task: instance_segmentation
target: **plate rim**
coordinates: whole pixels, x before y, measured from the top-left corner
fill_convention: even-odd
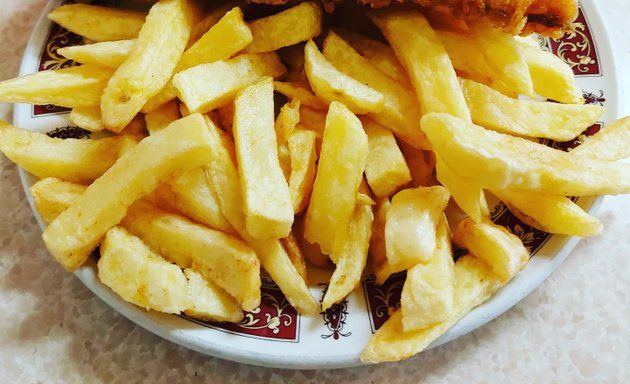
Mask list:
[[[317,359],[310,355],[270,355],[234,348],[221,344],[210,343],[205,339],[186,333],[180,329],[169,329],[162,318],[174,316],[145,311],[124,301],[100,282],[95,272],[95,261],[91,261],[73,273],[97,297],[119,313],[137,325],[160,337],[176,344],[209,356],[246,364],[265,367],[296,369],[331,369],[355,367],[369,365],[361,362],[358,355],[353,354],[329,356],[319,355]],[[558,251],[547,259],[545,271],[531,277],[522,283],[518,276],[489,300],[469,313],[446,333],[432,343],[425,351],[449,342],[484,326],[519,303],[543,283],[566,259],[573,251],[582,238],[554,235],[549,240],[559,242]],[[597,25],[600,32],[597,47],[610,54],[604,55],[609,61],[613,72],[610,76],[614,77],[611,86],[616,99],[610,110],[614,110],[615,119],[623,111],[625,92],[620,85],[621,77],[618,57],[612,47],[611,34],[603,18],[599,3],[592,0],[581,0],[580,3],[591,23]],[[49,22],[46,16],[48,12],[63,0],[49,0],[37,22],[34,27],[24,52],[19,70],[20,76],[27,71],[27,55],[37,48],[34,43],[40,36],[42,27]],[[46,227],[36,209],[32,196],[29,191],[28,173],[18,166],[20,181],[30,207],[41,229]],[[590,199],[589,214],[597,214],[605,197],[600,196]],[[517,292],[508,296],[499,294],[510,287]],[[15,121],[19,110],[14,107],[13,120]],[[464,321],[472,316],[474,321]],[[539,259],[544,256],[533,256]],[[532,264],[530,262],[524,271]],[[414,357],[421,356],[422,352]]]

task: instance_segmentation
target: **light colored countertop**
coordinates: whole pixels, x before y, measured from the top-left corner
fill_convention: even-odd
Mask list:
[[[0,157],[0,272],[0,381],[29,383],[42,382],[133,382],[280,383],[450,383],[539,382],[574,383],[583,382],[606,383],[630,383],[630,197],[607,198],[598,215],[606,227],[602,236],[582,241],[566,262],[540,287],[510,311],[473,333],[402,363],[332,371],[297,371],[257,368],[208,357],[172,344],[140,328],[117,313],[97,298],[74,276],[65,272],[47,253],[41,240],[41,233],[28,206],[14,165]],[[23,50],[45,0],[0,0],[0,81],[16,75]],[[601,0],[621,68],[628,68],[630,53],[630,6],[626,0]],[[12,111],[10,105],[0,104],[0,119],[10,120]]]

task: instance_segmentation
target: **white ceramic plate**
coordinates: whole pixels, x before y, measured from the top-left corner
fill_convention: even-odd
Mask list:
[[[261,308],[247,315],[243,323],[238,325],[221,325],[194,321],[183,317],[144,311],[123,301],[98,280],[95,261],[91,259],[76,274],[88,288],[117,311],[144,328],[171,341],[206,354],[244,363],[273,367],[313,369],[347,367],[360,365],[359,354],[373,333],[387,318],[389,312],[396,308],[404,278],[398,275],[379,288],[370,277],[343,303],[320,315],[309,317],[297,315],[271,281],[263,281],[263,298]],[[609,109],[603,121],[591,129],[591,133],[618,116],[622,99],[618,87],[618,78],[612,50],[595,0],[582,1],[580,18],[576,21],[575,33],[559,41],[540,41],[572,66],[589,103],[603,104]],[[477,308],[431,345],[436,346],[452,340],[485,324],[510,308],[531,292],[563,262],[579,240],[562,236],[549,236],[522,224],[502,206],[497,206],[492,214],[494,218],[520,236],[535,255],[525,270],[486,303]],[[55,53],[58,47],[80,43],[81,39],[52,24],[43,16],[35,30],[23,58],[20,74],[25,75],[41,69],[50,69],[68,66],[73,64]],[[21,104],[15,107],[14,123],[21,128],[43,132],[55,131],[62,136],[76,134],[77,130],[62,128],[71,125],[65,110],[52,107],[36,107]],[[318,298],[322,297],[329,274],[323,271],[317,271],[310,277],[312,293]],[[602,199],[580,199],[579,204],[593,213],[598,207]],[[33,184],[35,178],[21,170],[21,177],[25,190]],[[58,0],[50,2],[44,11],[44,15],[62,2]],[[41,219],[35,214],[43,228]]]

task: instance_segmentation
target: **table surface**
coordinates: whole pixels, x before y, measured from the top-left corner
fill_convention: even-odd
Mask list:
[[[28,206],[14,165],[0,155],[0,210],[5,218],[0,223],[0,370],[3,382],[135,382],[282,383],[286,382],[313,383],[331,382],[354,383],[437,383],[500,382],[581,382],[614,383],[630,382],[630,298],[630,237],[630,196],[607,198],[597,216],[604,224],[605,230],[601,236],[582,241],[564,264],[542,285],[514,308],[487,325],[455,341],[404,362],[341,370],[297,371],[252,367],[205,356],[170,343],[142,329],[120,315],[93,295],[74,275],[66,273],[47,253],[41,239],[41,233]],[[45,0],[0,0],[0,58],[0,80],[15,77],[22,53]],[[630,17],[630,6],[626,0],[600,0],[621,68],[630,64],[630,33],[626,24]],[[0,119],[11,121],[12,106],[0,103]],[[624,89],[630,90],[625,78]]]

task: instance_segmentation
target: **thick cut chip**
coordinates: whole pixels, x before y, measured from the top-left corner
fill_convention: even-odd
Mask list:
[[[468,250],[472,255],[486,263],[498,277],[501,282],[505,283],[512,279],[529,261],[529,252],[518,237],[511,233],[505,228],[488,221],[476,222],[470,219],[465,219],[458,226],[453,236],[454,243],[463,248]]]
[[[223,215],[220,208],[218,198],[214,189],[207,181],[206,172],[204,168],[198,168],[187,172],[178,177],[170,184],[170,188],[166,188],[170,193],[160,194],[160,203],[164,202],[168,206],[194,220],[211,228],[217,229],[229,234],[236,234],[235,230]]]
[[[325,254],[332,254],[338,239],[343,239],[356,203],[358,189],[361,182],[368,154],[368,140],[359,119],[342,104],[334,101],[330,107],[326,120],[326,126],[315,180],[309,206],[306,214],[305,237],[309,242],[319,244]],[[352,152],[346,149],[353,148]]]
[[[362,273],[366,264],[369,245],[374,217],[371,206],[367,205],[357,204],[349,223],[345,238],[341,240],[334,252],[335,254],[333,258],[336,260],[336,269],[332,276],[324,297],[322,303],[322,311],[325,311],[335,304],[343,300],[360,282]]]
[[[91,44],[63,47],[57,50],[57,54],[82,64],[90,64],[103,66],[116,69],[127,59],[131,52],[136,41],[136,39],[130,40],[110,41]]]
[[[450,167],[456,167],[461,175],[481,175],[474,180],[483,188],[498,191],[511,189],[534,190],[543,193],[567,196],[588,196],[608,194],[620,194],[630,192],[630,164],[598,160],[561,151],[524,139],[489,131],[452,116],[444,114],[431,114],[423,117],[421,125],[434,147],[436,154]]]
[[[317,161],[316,136],[315,132],[299,129],[289,136],[288,144],[291,166],[291,171],[289,181],[289,188],[293,205],[293,209],[296,214],[305,209],[309,201],[317,171]]]
[[[150,134],[154,134],[163,129],[167,127],[173,122],[177,120],[181,117],[179,108],[175,100],[164,104],[154,111],[145,115],[145,117],[147,128]]]
[[[260,80],[264,77],[269,76],[276,78],[280,77],[286,73],[286,69],[275,53],[240,55],[228,61],[217,61],[213,63],[200,65],[181,72],[174,76],[173,83],[178,90],[178,94],[191,112],[200,112],[204,113],[225,105],[232,101],[240,90]]]
[[[454,272],[454,301],[453,314],[447,321],[416,331],[405,332],[403,327],[401,310],[395,312],[377,332],[360,355],[361,360],[366,363],[377,363],[387,361],[397,361],[409,358],[423,350],[432,342],[444,333],[473,309],[487,300],[497,291],[501,284],[492,273],[485,264],[471,256],[467,255],[461,258],[455,263]]]
[[[50,253],[68,270],[72,271],[80,267],[108,230],[120,222],[125,215],[127,208],[136,200],[150,193],[161,183],[186,170],[202,166],[210,160],[209,153],[211,148],[205,123],[200,115],[192,115],[187,118],[179,120],[158,134],[143,139],[138,145],[131,149],[89,187],[77,202],[53,221],[44,231],[43,238]]]
[[[244,314],[238,303],[222,289],[204,277],[197,271],[193,269],[186,269],[184,272],[188,280],[189,292],[189,300],[190,306],[183,312],[188,316],[205,321],[232,322],[238,322],[242,319]]]
[[[511,35],[484,23],[479,23],[471,29],[471,35],[475,41],[477,46],[483,53],[489,66],[491,67],[495,74],[492,81],[498,89],[509,90],[517,95],[521,94],[533,97],[535,96],[534,88],[528,65],[522,53],[518,41]]]
[[[189,46],[191,46],[196,42],[217,23],[218,23],[221,18],[224,17],[227,12],[231,10],[235,7],[239,5],[237,1],[228,1],[226,2],[222,2],[215,7],[213,6],[208,14],[203,17],[203,18],[196,22],[191,33],[191,37],[189,42]]]
[[[174,72],[177,73],[198,65],[215,62],[221,60],[227,60],[248,45],[252,40],[252,35],[246,23],[243,19],[243,14],[240,8],[236,7],[228,12],[207,32],[194,44],[184,52]],[[143,112],[150,112],[154,110],[159,106],[177,97],[177,90],[170,80],[166,85],[159,93],[146,103],[143,108]]]
[[[133,146],[139,141],[138,137],[129,135],[112,137],[95,140],[91,139],[67,139],[53,138],[43,134],[19,129],[0,120],[0,149],[8,158],[39,178],[56,177],[68,181],[87,184],[98,178],[110,168],[126,150]]]
[[[369,115],[375,120],[385,127],[390,129],[401,139],[415,147],[428,149],[430,146],[420,128],[419,121],[421,114],[421,110],[413,91],[401,84],[395,81],[372,65],[334,32],[330,32],[324,43],[323,54],[334,66],[342,72],[381,93],[385,98],[385,103],[381,112]]]
[[[241,178],[247,232],[256,239],[278,239],[286,237],[291,230],[294,216],[289,187],[281,169],[277,149],[277,140],[274,125],[273,81],[270,77],[243,90],[237,97],[235,101],[235,113],[233,131],[236,148],[239,174]]]
[[[250,25],[253,36],[253,41],[245,51],[252,53],[272,52],[284,47],[290,46],[316,37],[321,33],[322,19],[322,12],[319,5],[314,2],[306,2],[271,16],[252,21]]]
[[[278,146],[286,144],[289,138],[294,131],[297,125],[300,121],[300,99],[292,99],[291,101],[282,106],[275,123],[275,128]]]
[[[592,136],[586,138],[584,142],[579,146],[571,151],[571,153],[578,156],[611,161],[624,159],[630,157],[630,129],[630,115],[605,126],[601,131]]]
[[[205,277],[213,282],[223,289],[238,301],[245,310],[254,310],[260,303],[260,264],[253,250],[239,239],[194,223],[184,217],[162,211],[148,204],[135,204],[129,210],[121,225],[140,238],[152,249],[160,253],[163,257],[176,264],[181,268],[189,268],[194,264],[196,269]]]
[[[326,110],[329,104],[326,100],[312,93],[308,85],[309,84],[304,84],[292,82],[281,82],[275,81],[274,86],[275,90],[289,98],[299,100],[302,105],[319,110]]]
[[[582,90],[577,86],[574,73],[570,66],[560,58],[550,52],[543,51],[536,43],[536,47],[521,45],[520,52],[524,57],[529,69],[535,92],[543,97],[566,104],[583,104],[584,100]]]
[[[385,240],[387,261],[389,272],[393,273],[409,269],[420,263],[428,263],[433,256],[437,246],[436,239],[437,226],[450,197],[449,193],[444,187],[436,186],[404,190],[394,196],[388,209],[385,230]],[[387,279],[382,277],[378,279],[383,281]]]
[[[302,251],[296,236],[292,231],[288,237],[280,240],[290,259],[292,264],[305,282],[307,281],[306,257]]]
[[[154,5],[151,9],[129,56],[113,75],[103,93],[101,101],[101,107],[104,125],[116,132],[121,131],[142,108],[146,102],[158,93],[168,82],[185,48],[191,33],[193,14],[191,0],[162,0]]]
[[[518,136],[550,139],[558,141],[568,141],[575,138],[596,122],[607,111],[604,107],[596,105],[568,105],[555,103],[513,99],[500,93],[485,85],[469,80],[462,80],[462,86],[474,123],[489,129],[499,132]]]
[[[67,4],[54,9],[48,16],[48,18],[68,30],[76,34],[83,36],[92,41],[99,42],[132,39],[138,36],[141,29],[145,22],[146,13],[107,7],[84,4]]]
[[[364,119],[363,123],[368,139],[369,148],[368,157],[365,169],[365,173],[367,181],[371,189],[377,197],[389,197],[401,188],[412,181],[411,175],[402,153],[391,131],[368,119]]]
[[[436,172],[438,181],[448,190],[459,207],[476,222],[480,221],[484,217],[489,217],[489,209],[484,192],[474,179],[463,177],[444,163],[438,156],[436,159]]]
[[[96,106],[91,106],[87,107],[77,107],[73,108],[69,116],[70,120],[77,126],[83,129],[93,132],[97,132],[106,129],[102,122],[101,115],[100,107]]]
[[[99,105],[102,92],[113,73],[111,69],[89,65],[66,68],[63,69],[43,71],[21,77],[0,82],[0,102],[21,103],[27,103],[41,105],[50,104],[62,107],[72,108],[77,107],[95,106]]]
[[[465,76],[474,78],[485,84],[491,83],[495,75],[493,69],[489,66],[483,53],[479,48],[475,39],[471,36],[449,31],[438,31],[438,35],[444,46],[452,62],[454,67],[457,71]]]
[[[45,223],[49,223],[70,206],[75,203],[78,198],[85,192],[85,186],[61,180],[61,179],[51,177],[49,178],[41,179],[30,188],[31,195],[32,194],[36,209]]]
[[[334,67],[324,56],[319,50],[313,41],[309,40],[305,46],[305,70],[311,86],[314,92],[319,96],[329,102],[336,101],[344,103],[352,112],[359,114],[363,114],[372,112],[376,113],[382,111],[385,105],[385,98],[382,93],[345,74]]]
[[[432,112],[439,112],[448,113],[466,120],[470,120],[470,115],[452,63],[442,43],[423,15],[415,11],[396,11],[379,13],[371,18],[389,42],[409,75],[424,114]]]
[[[437,227],[437,247],[431,260],[425,264],[419,264],[408,271],[401,296],[401,307],[403,328],[406,332],[418,330],[446,321],[452,316],[454,296],[454,286],[453,282],[454,276],[454,265],[449,228],[444,216]]]
[[[313,314],[318,312],[318,304],[310,293],[307,285],[279,240],[257,240],[251,237],[245,229],[245,215],[243,211],[243,202],[240,184],[231,142],[225,136],[221,136],[221,132],[210,120],[206,119],[208,125],[212,150],[211,159],[207,166],[208,176],[216,190],[223,213],[228,220],[241,236],[255,251],[263,267],[277,284],[285,295],[290,304],[296,308],[300,313]]]
[[[377,203],[374,209],[374,218],[372,230],[372,235],[370,241],[370,252],[372,268],[376,277],[377,284],[382,285],[391,274],[390,266],[387,262],[385,238],[385,229],[387,216],[387,212],[391,204],[390,200],[387,198],[377,200]]]
[[[505,203],[515,216],[528,225],[552,234],[561,234],[573,236],[586,237],[598,235],[602,229],[602,223],[597,219],[586,212],[570,199],[564,196],[550,195],[537,193],[517,191],[504,191],[492,192]]]
[[[141,307],[167,313],[173,313],[178,314],[191,306],[188,282],[182,270],[154,253],[138,238],[130,234],[122,228],[114,227],[107,234],[101,246],[101,256],[98,263],[98,274],[101,281],[125,300]]]
[[[409,77],[406,71],[396,56],[392,48],[388,45],[380,41],[374,40],[362,35],[349,30],[342,30],[338,32],[346,41],[364,57],[368,60],[368,62],[393,79],[411,88]]]

